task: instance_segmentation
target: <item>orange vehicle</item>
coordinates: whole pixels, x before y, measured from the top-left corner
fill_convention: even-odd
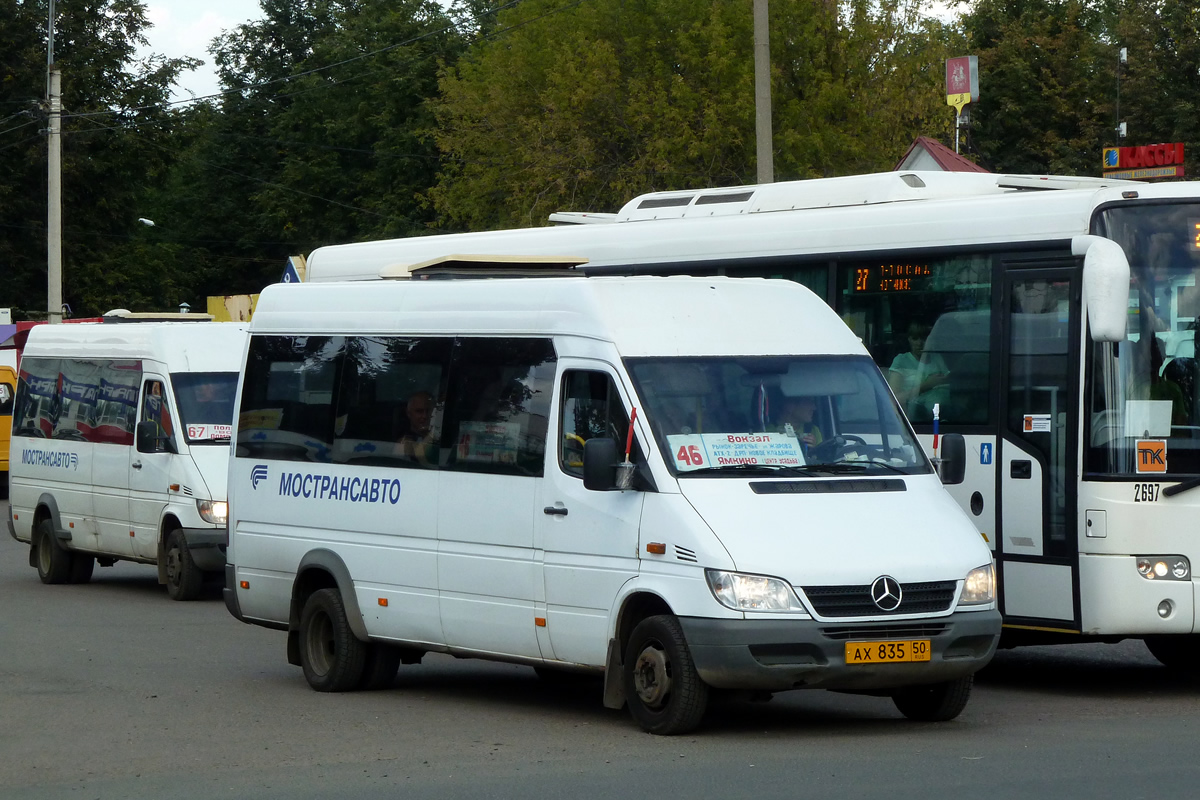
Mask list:
[[[16,373],[13,368],[6,366],[0,366],[0,498],[7,497],[8,491],[9,456],[13,406],[15,401]]]

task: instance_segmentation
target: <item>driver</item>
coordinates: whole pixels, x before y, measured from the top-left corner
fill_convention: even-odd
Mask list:
[[[813,419],[816,409],[816,398],[809,396],[785,397],[780,421],[786,426],[790,426],[804,447],[805,456],[824,440],[822,432]]]

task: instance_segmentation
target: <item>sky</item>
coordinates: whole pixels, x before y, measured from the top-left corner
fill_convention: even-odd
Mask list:
[[[207,51],[209,43],[224,30],[230,30],[250,20],[262,18],[262,12],[258,0],[144,0],[152,27],[144,31],[150,45],[142,50],[141,54],[157,53],[172,57],[193,56],[206,62],[203,67],[181,75],[172,99],[186,99],[193,93],[197,96],[216,94],[220,89],[210,55]]]

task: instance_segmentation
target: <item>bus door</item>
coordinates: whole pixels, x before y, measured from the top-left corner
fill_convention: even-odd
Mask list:
[[[1079,631],[1077,579],[1076,498],[1080,299],[1079,279],[1071,269],[1013,269],[1007,272],[1003,284],[1002,317],[1001,401],[998,488],[1001,519],[997,552],[1005,625]]]

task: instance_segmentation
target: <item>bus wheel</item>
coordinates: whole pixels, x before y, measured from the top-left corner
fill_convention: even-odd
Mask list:
[[[175,529],[168,534],[165,548],[166,566],[166,582],[168,595],[172,600],[183,601],[195,600],[199,595],[203,584],[203,572],[196,567],[188,549],[181,530]]]
[[[325,692],[343,692],[357,688],[364,673],[367,645],[356,638],[350,627],[338,589],[326,588],[313,593],[304,605],[300,621],[300,660],[307,681],[314,690]]]
[[[357,688],[369,691],[391,688],[396,676],[401,660],[401,651],[396,646],[373,642],[366,645],[366,651],[363,672]]]
[[[70,572],[69,581],[71,583],[79,584],[88,583],[93,573],[96,561],[94,556],[88,554],[76,552],[73,556]]]
[[[1152,655],[1165,666],[1172,669],[1189,670],[1194,670],[1200,662],[1200,636],[1184,634],[1176,635],[1152,636],[1144,638],[1145,644]]]
[[[918,721],[935,722],[947,721],[955,718],[964,710],[970,697],[973,680],[973,675],[954,680],[930,685],[906,687],[893,693],[893,701],[898,710],[907,718]]]
[[[60,584],[69,582],[72,565],[72,555],[58,540],[55,534],[52,521],[48,518],[40,522],[37,529],[37,552],[36,563],[40,580],[45,584]]]
[[[697,672],[678,619],[672,615],[659,615],[646,618],[634,628],[626,648],[622,677],[626,696],[632,716],[648,732],[661,735],[684,734],[698,726],[703,716],[708,701],[708,688]]]

